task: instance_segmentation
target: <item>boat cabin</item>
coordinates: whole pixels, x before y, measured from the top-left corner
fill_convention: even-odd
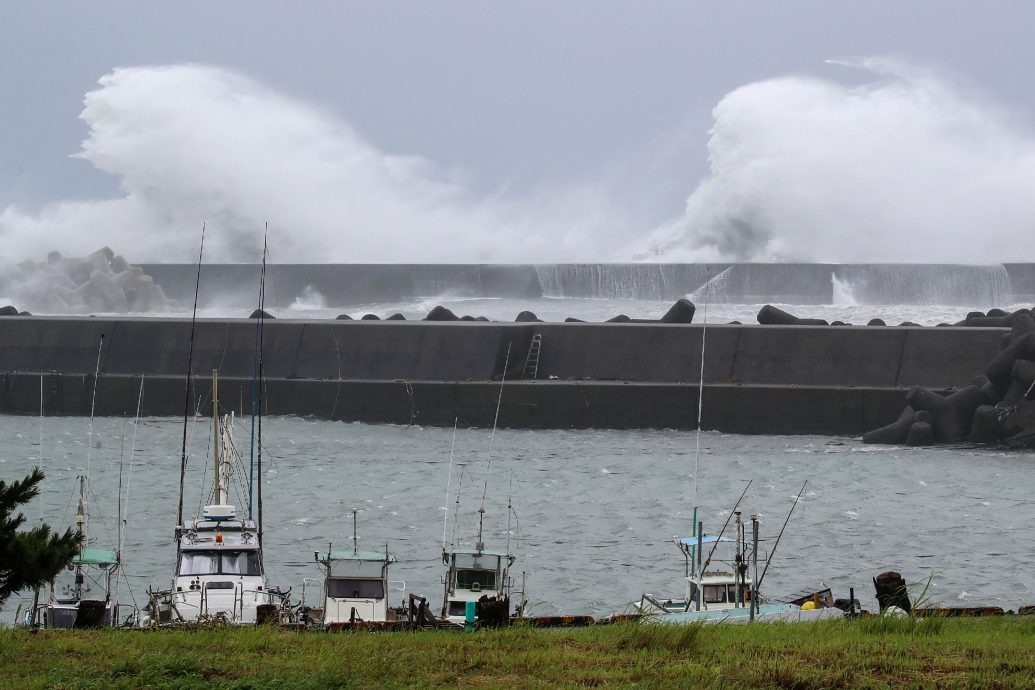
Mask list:
[[[396,558],[386,550],[382,552],[346,551],[314,552],[314,559],[325,568],[323,618],[324,627],[342,623],[367,622],[379,622],[394,620],[394,614],[388,606],[388,570],[390,564],[396,562]]]
[[[516,558],[511,554],[480,549],[456,549],[443,552],[443,562],[447,567],[447,573],[444,579],[445,592],[442,615],[460,623],[465,619],[467,602],[476,602],[483,596],[495,597],[499,599],[509,596],[511,585],[509,570]]]

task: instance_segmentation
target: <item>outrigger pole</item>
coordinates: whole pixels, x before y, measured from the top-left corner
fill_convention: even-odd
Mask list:
[[[183,506],[185,473],[187,461],[187,426],[191,396],[190,391],[194,340],[195,338],[196,318],[206,225],[203,223],[197,270],[194,301],[191,325],[186,376],[185,381],[184,414],[182,440],[178,506],[176,526],[177,555],[180,551],[180,539],[183,529]]]
[[[770,564],[790,518],[794,511],[807,485],[807,479],[795,499],[773,546],[773,548],[767,559],[761,576],[757,580],[755,584],[756,590],[759,587],[767,572]]]

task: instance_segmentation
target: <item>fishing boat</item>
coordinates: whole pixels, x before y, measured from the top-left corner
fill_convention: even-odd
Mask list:
[[[194,517],[186,526],[176,526],[177,567],[170,590],[149,591],[149,624],[221,621],[233,624],[252,624],[279,620],[287,602],[287,593],[270,587],[264,571],[261,526],[249,517],[239,516],[237,504],[229,503],[233,477],[249,479],[238,484],[239,496],[250,504],[250,476],[233,441],[234,414],[219,415],[218,372],[212,372],[213,438],[213,479],[212,502],[204,506],[200,517]]]
[[[356,521],[357,510],[353,510],[353,550],[335,551],[330,543],[326,552],[314,552],[314,560],[324,568],[322,609],[309,609],[307,616],[310,620],[320,618],[324,628],[331,629],[357,623],[380,623],[393,622],[399,619],[397,611],[389,606],[388,595],[390,582],[388,574],[389,566],[397,561],[385,545],[385,551],[359,551]]]
[[[121,561],[119,550],[90,546],[88,523],[87,477],[82,474],[79,478],[79,495],[76,519],[76,531],[80,538],[80,547],[78,552],[59,575],[48,584],[46,602],[38,603],[39,591],[34,605],[27,615],[25,623],[32,628],[63,629],[112,626],[125,622],[132,625],[135,621],[136,607],[118,604],[113,594]]]
[[[479,527],[477,539],[473,547],[465,547],[455,544],[443,549],[442,560],[447,569],[443,579],[444,593],[441,616],[452,623],[461,624],[471,621],[476,610],[481,607],[478,616],[482,621],[497,625],[508,622],[511,615],[510,604],[514,584],[509,572],[517,557],[508,550],[486,550],[483,538],[483,525],[485,510],[483,506],[479,511]],[[524,608],[524,592],[521,591],[522,600],[514,613],[520,616]]]
[[[78,477],[78,498],[76,514],[76,532],[79,538],[79,549],[62,572],[52,579],[46,589],[46,601],[40,602],[40,588],[35,591],[33,604],[26,613],[24,623],[29,627],[51,629],[85,628],[136,624],[138,616],[137,607],[118,603],[118,588],[120,573],[122,538],[123,534],[121,468],[120,473],[118,505],[118,545],[113,549],[99,547],[91,536],[89,528],[89,478],[94,440],[94,414],[97,384],[104,341],[103,333],[99,341],[91,404],[90,426],[85,472]],[[41,374],[40,401],[40,466],[43,466],[43,379]]]

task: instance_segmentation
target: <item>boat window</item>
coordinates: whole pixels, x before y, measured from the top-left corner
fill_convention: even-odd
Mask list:
[[[179,571],[179,575],[198,575],[221,574],[244,575],[261,575],[261,570],[258,552],[254,550],[244,551],[231,551],[201,550],[197,551],[184,551],[181,555]]]
[[[498,570],[500,563],[500,557],[496,555],[492,555],[484,554],[456,554],[454,557],[454,563],[458,569],[493,570]]]
[[[377,579],[342,578],[327,579],[327,596],[335,598],[366,598],[383,599],[385,595],[383,580]]]
[[[184,551],[181,555],[179,573],[181,575],[195,575],[218,574],[218,553],[211,551]]]
[[[465,569],[456,571],[456,588],[476,589],[474,585],[476,585],[482,590],[496,590],[496,571],[484,570]]]
[[[727,600],[732,603],[737,601],[736,596],[737,585],[727,585]],[[750,588],[744,584],[740,586],[742,592],[740,602],[746,602],[750,601]]]
[[[258,552],[256,551],[225,551],[221,553],[221,574],[254,575],[261,575]]]
[[[466,601],[450,601],[447,615],[454,617],[466,617]]]
[[[704,599],[705,603],[726,603],[726,589],[725,585],[706,585],[704,587]]]

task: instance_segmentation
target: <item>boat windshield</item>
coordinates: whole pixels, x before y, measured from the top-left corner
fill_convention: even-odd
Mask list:
[[[364,598],[383,599],[385,595],[383,579],[349,578],[331,578],[326,581],[327,587],[327,596],[334,598]]]
[[[456,587],[476,590],[480,589],[485,590],[496,590],[496,572],[488,570],[462,569],[456,570]]]
[[[230,550],[198,550],[182,552],[180,560],[179,575],[194,575],[227,574],[257,576],[262,574],[257,550],[240,551]]]

